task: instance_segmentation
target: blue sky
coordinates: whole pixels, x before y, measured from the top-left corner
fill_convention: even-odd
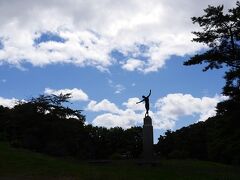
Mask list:
[[[218,102],[227,98],[220,94],[224,83],[223,76],[225,70],[216,70],[202,73],[202,65],[189,67],[183,66],[183,62],[189,59],[193,54],[205,50],[205,46],[191,42],[192,36],[191,31],[198,29],[191,22],[190,17],[202,14],[202,9],[209,4],[223,4],[227,7],[231,7],[235,2],[222,1],[213,1],[206,0],[201,2],[188,0],[186,5],[186,1],[180,0],[174,4],[166,1],[159,2],[154,0],[147,2],[133,1],[124,1],[120,4],[105,0],[101,5],[94,1],[80,1],[70,1],[65,5],[62,0],[57,3],[53,1],[31,2],[23,1],[21,5],[16,1],[9,2],[5,1],[0,1],[0,105],[12,107],[15,100],[27,99],[46,93],[57,94],[61,92],[72,92],[71,107],[75,109],[82,109],[88,123],[100,126],[110,127],[119,126],[126,128],[137,125],[142,125],[142,120],[144,113],[144,104],[136,105],[135,103],[140,100],[142,95],[147,95],[152,88],[150,113],[154,123],[154,138],[156,143],[158,137],[168,129],[174,130],[205,119],[215,114],[215,107]],[[179,12],[178,16],[171,16],[171,12]],[[23,8],[21,12],[13,10]]]

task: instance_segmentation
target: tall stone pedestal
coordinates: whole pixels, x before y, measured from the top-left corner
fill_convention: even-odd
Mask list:
[[[144,119],[143,132],[143,157],[145,161],[152,161],[153,159],[153,131],[152,120],[150,116],[146,116]]]

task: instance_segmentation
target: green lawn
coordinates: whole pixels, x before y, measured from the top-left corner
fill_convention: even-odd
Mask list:
[[[58,179],[70,180],[77,179],[95,179],[112,180],[117,179],[121,180],[126,179],[135,180],[133,179],[142,180],[156,180],[160,179],[164,180],[175,179],[179,180],[183,179],[196,180],[200,179],[204,180],[208,179],[213,180],[218,180],[222,179],[227,180],[233,179],[240,180],[240,168],[209,162],[189,160],[162,160],[158,166],[154,167],[137,165],[137,163],[133,161],[116,161],[105,164],[95,165],[97,164],[91,164],[87,162],[78,162],[73,160],[69,160],[51,157],[21,149],[10,148],[6,143],[0,143],[0,179],[4,179],[8,180],[15,179],[20,179],[25,180],[32,179],[36,180]]]

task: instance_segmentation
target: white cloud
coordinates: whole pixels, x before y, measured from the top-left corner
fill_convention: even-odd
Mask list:
[[[156,126],[160,127],[162,126],[162,122],[169,122],[169,124],[164,124],[169,128],[176,123],[175,122],[181,117],[186,116],[194,116],[198,115],[201,117],[196,121],[204,121],[208,118],[215,115],[216,113],[215,108],[218,102],[228,99],[227,98],[226,96],[219,96],[217,95],[211,98],[209,97],[196,98],[189,94],[185,94],[177,93],[175,94],[169,94],[165,97],[161,98],[156,102],[155,106],[157,110],[155,114],[154,115],[154,119],[158,119],[161,121],[154,121]]]
[[[174,128],[176,121],[187,116],[193,116],[198,121],[204,121],[208,118],[214,116],[216,113],[215,108],[218,102],[228,99],[224,96],[220,96],[196,98],[189,94],[175,93],[177,94],[169,94],[166,96],[157,100],[154,107],[152,107],[152,111],[150,111],[150,115],[153,120],[153,125],[155,129],[170,129]],[[139,100],[138,98],[130,98],[127,102],[122,103],[125,107],[124,109],[120,109],[117,105],[105,99],[98,103],[96,101],[92,101],[88,104],[88,108],[85,110],[99,112],[105,111],[104,113],[97,116],[93,121],[93,125],[98,126],[112,127],[119,126],[124,128],[128,128],[132,126],[140,125],[142,124],[145,111],[144,105],[140,104],[136,105]]]
[[[93,66],[102,71],[105,71],[115,62],[110,55],[112,50],[118,50],[130,58],[121,65],[123,69],[131,71],[136,70],[146,73],[158,70],[163,67],[167,59],[173,55],[183,56],[187,54],[192,54],[203,47],[191,42],[192,37],[191,32],[197,27],[191,23],[190,17],[203,14],[203,10],[209,4],[224,4],[228,8],[234,5],[235,1],[220,0],[216,1],[208,0],[199,1],[195,0],[177,0],[173,1],[165,0],[160,1],[158,0],[125,0],[117,1],[101,0],[101,4],[96,0],[91,0],[87,1],[83,0],[71,0],[67,1],[61,0],[48,0],[34,1],[22,0],[21,2],[17,0],[0,0],[0,36],[3,49],[0,49],[0,63],[5,62],[19,66],[26,61],[36,66],[41,66],[58,63],[70,63],[81,67],[88,66]],[[57,34],[67,40],[64,42],[54,42],[50,41],[41,43],[37,46],[34,45],[34,39],[38,38],[42,33],[47,31]],[[149,49],[144,52],[137,46],[142,43]],[[139,55],[147,58],[143,61],[138,59]]]
[[[124,107],[125,105],[127,109],[130,109],[136,111],[145,111],[145,108],[143,103],[137,104],[135,103],[140,101],[140,99],[136,97],[133,98],[129,98],[128,101],[123,103]]]
[[[115,104],[110,102],[109,100],[105,99],[103,100],[98,103],[95,101],[91,100],[88,105],[86,110],[97,112],[101,111],[105,111],[113,113],[121,113],[121,111]]]
[[[129,128],[138,124],[137,121],[138,123],[139,117],[132,111],[130,112],[126,112],[122,114],[121,115],[117,114],[106,113],[98,116],[94,119],[93,124],[93,125],[98,126],[103,126],[108,128],[115,127]]]
[[[45,89],[44,93],[47,94],[52,94],[57,95],[71,93],[71,97],[70,100],[73,101],[88,101],[88,96],[83,90],[75,88],[71,89],[64,89],[56,90],[49,88],[45,88]]]
[[[103,114],[99,115],[93,120],[92,124],[96,126],[103,126],[108,128],[117,126],[125,128],[129,128],[132,126],[134,126],[140,123],[143,115],[143,111],[142,113],[137,113],[132,109],[127,108],[127,109],[124,110],[119,108],[118,106],[106,99],[104,99],[98,103],[95,101],[90,101],[90,102],[87,107],[86,110],[90,111],[99,112],[104,112]],[[127,106],[128,103],[123,103]],[[133,100],[132,98],[129,102]]]
[[[0,98],[0,105],[3,105],[1,106],[12,108],[17,104],[18,100],[18,99],[13,98],[9,99],[1,97]]]
[[[133,59],[131,58],[127,60],[125,64],[122,65],[122,68],[129,71],[142,70],[143,70],[143,68],[144,62],[140,60],[136,59]]]

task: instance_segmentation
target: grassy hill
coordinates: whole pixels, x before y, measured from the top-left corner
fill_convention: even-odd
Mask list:
[[[109,179],[113,180],[116,179],[132,179],[130,180],[139,179],[137,180],[146,179],[168,179],[205,179],[240,179],[240,168],[209,162],[190,160],[162,160],[158,166],[154,167],[137,165],[137,163],[133,161],[115,161],[104,164],[93,164],[86,162],[67,159],[56,158],[41,154],[32,152],[22,149],[11,148],[7,143],[0,142],[0,179],[4,179],[8,180],[15,179],[35,179],[78,179],[102,179],[106,180]]]

